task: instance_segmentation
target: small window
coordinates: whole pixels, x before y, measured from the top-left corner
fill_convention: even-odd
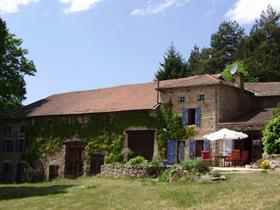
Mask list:
[[[25,139],[17,139],[16,142],[16,147],[15,151],[18,152],[25,152],[26,150],[26,148]]]
[[[181,103],[185,102],[185,96],[178,96],[178,102]]]
[[[4,140],[3,143],[3,152],[13,152],[13,140],[7,139],[9,140]]]
[[[204,101],[205,97],[204,94],[198,94],[197,97],[197,101]]]
[[[26,126],[22,125],[21,127],[20,125],[20,132],[21,134],[25,134],[26,132]]]

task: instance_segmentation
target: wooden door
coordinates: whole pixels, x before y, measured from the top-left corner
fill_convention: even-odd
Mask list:
[[[100,154],[94,154],[94,156],[93,154],[91,158],[90,169],[90,174],[92,175],[96,175],[100,173],[101,171],[101,167],[104,163],[104,155]]]
[[[82,176],[83,172],[82,167],[83,169],[83,161],[82,156],[84,148],[83,144],[82,144],[78,142],[70,142],[66,144],[66,148],[65,167],[65,176],[69,178],[76,178],[80,176]]]
[[[58,177],[59,175],[59,166],[57,165],[50,165],[49,168],[49,180],[52,180]]]

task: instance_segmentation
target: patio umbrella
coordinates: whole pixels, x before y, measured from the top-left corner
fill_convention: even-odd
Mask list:
[[[240,132],[239,132],[225,128],[222,129],[217,131],[209,134],[207,135],[205,135],[202,137],[211,141],[224,140],[222,141],[226,144],[226,142],[233,140],[243,139],[248,137],[248,135],[244,133]],[[223,153],[226,155],[229,149],[230,148],[227,148],[232,146],[232,143],[228,144],[227,145],[224,149],[225,149]]]
[[[222,140],[234,140],[247,138],[248,136],[247,134],[240,132],[239,132],[225,128],[224,128],[220,130],[203,136],[203,138],[207,139],[211,141]]]

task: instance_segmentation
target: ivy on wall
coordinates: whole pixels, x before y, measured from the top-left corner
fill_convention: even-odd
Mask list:
[[[145,127],[149,129],[157,129],[156,138],[159,152],[162,158],[165,156],[166,142],[167,138],[178,139],[186,139],[193,134],[192,129],[182,127],[181,119],[181,115],[176,115],[171,112],[171,104],[166,105],[161,105],[155,116],[151,116],[147,111],[140,111],[122,112],[111,114],[96,114],[88,116],[54,117],[50,120],[43,118],[34,119],[29,122],[28,137],[28,152],[26,158],[30,160],[39,158],[53,152],[61,147],[65,139],[77,136],[87,142],[86,146],[86,150],[89,155],[95,152],[106,151],[106,162],[110,163],[122,161],[122,152],[124,137],[124,130],[129,127]]]

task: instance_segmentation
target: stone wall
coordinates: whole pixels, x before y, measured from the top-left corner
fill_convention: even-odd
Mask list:
[[[160,101],[163,103],[168,103],[171,101],[173,105],[173,113],[181,114],[183,108],[189,109],[196,108],[201,108],[201,123],[199,126],[193,125],[196,131],[195,139],[203,139],[203,135],[216,131],[216,113],[217,105],[216,98],[217,87],[213,86],[200,86],[194,87],[176,88],[168,90],[165,90],[160,93]],[[197,97],[200,94],[204,94],[204,101],[198,101]],[[185,102],[178,102],[178,96],[185,96]]]
[[[159,176],[161,171],[165,170],[167,168],[164,166],[137,166],[117,165],[103,165],[101,168],[101,174],[105,176],[116,177],[139,177],[137,178],[150,177],[155,178]]]
[[[236,88],[223,85],[221,85],[220,87],[219,85],[218,98],[218,108],[219,112],[217,113],[218,115],[218,122],[224,122],[229,121],[240,115],[244,113],[250,109],[252,110],[253,109],[255,105],[253,96],[241,89]]]
[[[63,145],[62,148],[52,153],[47,155],[47,156],[40,159],[40,164],[41,162],[43,172],[44,174],[44,178],[48,180],[49,178],[49,167],[53,165],[57,165],[59,167],[59,171],[58,173],[59,177],[64,177],[65,159],[65,154],[66,148],[65,150],[65,145]]]

